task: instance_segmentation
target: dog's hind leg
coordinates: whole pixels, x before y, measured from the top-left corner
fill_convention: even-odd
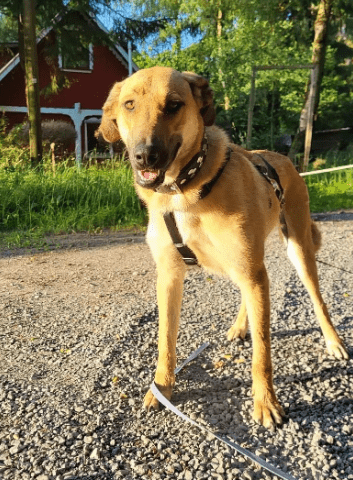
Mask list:
[[[297,271],[300,278],[307,290],[314,305],[314,309],[320,325],[326,344],[329,353],[339,359],[348,359],[348,354],[331,321],[327,307],[322,297],[319,287],[318,274],[315,256],[315,252],[319,249],[321,237],[318,228],[312,221],[310,217],[308,201],[301,203],[296,200],[290,203],[289,198],[285,206],[285,214],[288,230],[288,243],[287,252],[290,259]]]
[[[155,377],[155,383],[159,389],[166,398],[170,399],[175,381],[175,376],[174,372],[176,365],[176,345],[182,299],[183,283],[186,268],[179,253],[172,244],[159,253],[157,260],[157,296],[159,312],[158,355],[157,367]],[[158,410],[160,404],[149,389],[146,395],[144,401],[145,408]]]
[[[248,319],[247,315],[246,306],[244,299],[242,298],[240,309],[236,320],[232,326],[227,333],[227,340],[231,341],[237,338],[245,339],[248,329]]]

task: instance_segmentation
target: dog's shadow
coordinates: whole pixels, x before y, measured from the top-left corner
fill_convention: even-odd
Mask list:
[[[221,368],[211,372],[211,358],[205,351],[191,363],[186,366],[177,376],[172,398],[173,405],[185,414],[189,416],[194,413],[192,418],[197,420],[202,419],[202,425],[213,430],[236,438],[240,432],[241,437],[247,438],[255,424],[251,416],[253,406],[252,402],[251,389],[252,382],[250,368],[236,373],[237,364],[228,364],[224,371],[234,370],[234,375],[223,372]],[[286,414],[285,423],[292,419],[295,423],[302,424],[305,418],[305,426],[304,430],[311,429],[318,424],[326,427],[330,421],[326,416],[337,406],[342,412],[349,399],[344,396],[332,402],[332,398],[325,395],[319,397],[310,383],[316,382],[320,383],[322,378],[329,379],[337,376],[337,364],[334,359],[331,366],[319,369],[315,372],[306,372],[294,373],[289,377],[275,373],[274,378],[275,388],[284,391],[290,391],[290,406],[285,407]],[[228,404],[226,411],[222,413],[221,402]],[[353,368],[347,365],[347,375],[353,374]],[[303,399],[303,391],[312,399],[310,400]],[[348,352],[351,359],[353,356],[353,348],[349,348]],[[202,364],[209,365],[208,369],[203,368]],[[315,411],[314,416],[307,413]],[[281,393],[278,398],[281,402]],[[265,428],[260,426],[256,428]]]

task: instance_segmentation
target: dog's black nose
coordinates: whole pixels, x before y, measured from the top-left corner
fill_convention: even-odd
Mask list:
[[[160,157],[158,147],[152,144],[147,144],[143,143],[145,144],[140,144],[135,148],[134,155],[137,166],[141,168],[143,167],[147,168],[148,167],[153,167],[158,161]]]

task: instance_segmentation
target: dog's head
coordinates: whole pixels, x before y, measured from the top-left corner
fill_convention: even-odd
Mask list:
[[[140,70],[122,82],[114,85],[103,107],[103,114],[101,124],[98,131],[109,143],[122,139],[128,149],[130,161],[135,172],[135,179],[139,185],[148,188],[152,188],[164,182],[167,174],[172,179],[199,149],[205,126],[209,126],[213,124],[215,117],[215,110],[213,104],[213,93],[207,80],[193,73],[186,72],[181,73],[169,68],[157,67],[144,70]]]

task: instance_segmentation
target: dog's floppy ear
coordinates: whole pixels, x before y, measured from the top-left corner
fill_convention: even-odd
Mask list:
[[[114,115],[114,108],[118,102],[121,88],[123,82],[117,82],[112,88],[104,105],[103,106],[103,113],[101,123],[95,134],[96,138],[101,134],[106,141],[112,143],[118,141],[121,137],[116,123],[116,119]]]
[[[184,79],[188,81],[192,91],[193,95],[196,100],[200,105],[200,112],[203,118],[205,126],[212,126],[215,120],[216,114],[213,101],[213,92],[209,85],[208,80],[203,77],[191,72],[183,72],[182,75]]]

